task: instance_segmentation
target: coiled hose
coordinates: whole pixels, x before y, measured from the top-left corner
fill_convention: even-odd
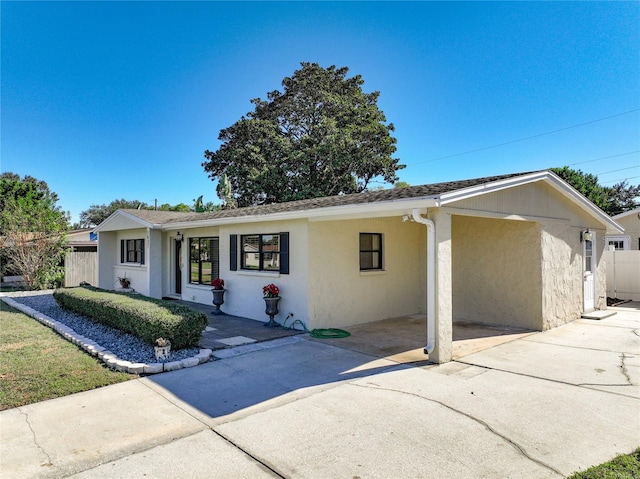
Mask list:
[[[302,321],[298,320],[293,321],[290,326],[286,326],[286,318],[282,325],[283,329],[294,329],[295,324],[299,324],[306,333],[310,334],[311,337],[319,339],[323,339],[342,338],[352,335],[347,331],[341,329],[333,328],[326,328],[314,329],[309,331],[306,326]]]

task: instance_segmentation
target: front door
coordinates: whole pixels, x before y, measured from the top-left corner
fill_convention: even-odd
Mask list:
[[[182,241],[175,239],[174,242],[174,266],[175,276],[174,280],[175,284],[175,294],[181,295],[182,276],[181,267],[181,251]]]
[[[592,311],[595,307],[595,274],[596,262],[594,246],[595,242],[595,233],[591,232],[591,237],[583,241],[584,280],[584,311]]]

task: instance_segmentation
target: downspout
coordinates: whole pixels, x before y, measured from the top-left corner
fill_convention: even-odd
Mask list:
[[[427,323],[427,343],[424,349],[425,355],[430,353],[434,350],[435,336],[435,287],[436,283],[435,264],[436,253],[435,242],[435,227],[434,222],[421,216],[418,209],[412,209],[412,217],[415,222],[426,225],[427,231]]]

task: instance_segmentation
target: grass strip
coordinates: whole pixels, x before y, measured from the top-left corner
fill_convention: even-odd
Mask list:
[[[594,466],[584,471],[577,472],[566,479],[640,479],[640,447],[630,454],[622,454],[611,460],[598,466]]]
[[[89,355],[61,337],[51,329],[0,301],[0,410],[7,409],[67,395],[125,381],[139,376],[110,370],[97,359]]]

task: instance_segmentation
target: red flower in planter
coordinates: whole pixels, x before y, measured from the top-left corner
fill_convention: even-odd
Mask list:
[[[263,291],[264,297],[268,298],[272,298],[280,296],[279,295],[279,288],[274,284],[269,284],[263,287]]]
[[[213,289],[220,290],[224,289],[224,280],[220,278],[214,278],[216,279],[212,280],[211,284],[213,287]]]

